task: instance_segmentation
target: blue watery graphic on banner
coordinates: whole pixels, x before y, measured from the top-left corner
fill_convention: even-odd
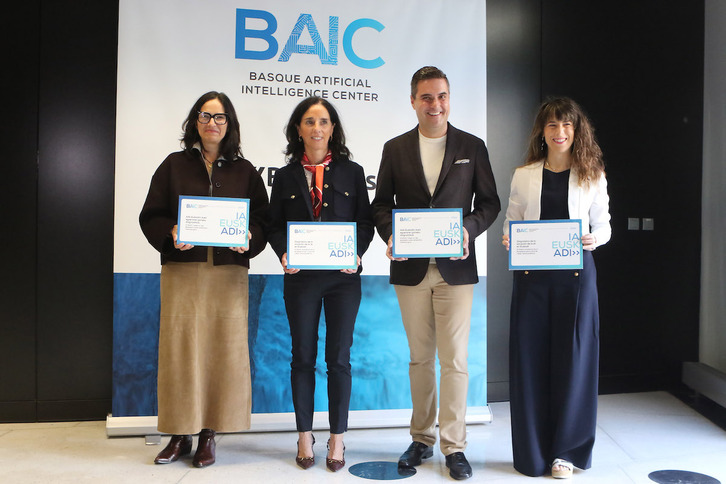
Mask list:
[[[117,416],[134,416],[157,415],[157,377],[160,295],[160,274],[114,274],[114,298],[112,415]]]
[[[363,296],[355,330],[351,359],[353,382],[350,410],[367,410],[411,408],[408,374],[408,347],[395,292],[385,276],[363,276],[362,281]],[[156,382],[159,316],[159,274],[116,274],[114,280],[114,310],[113,417],[156,415]],[[252,275],[249,286],[249,333],[253,391],[253,413],[293,412],[289,377],[290,365],[290,334],[282,297],[283,275]],[[485,325],[486,303],[484,296],[485,282],[483,278],[475,288],[469,353],[470,384],[468,402],[470,406],[486,405],[486,332]],[[322,317],[320,328],[315,401],[317,411],[327,411],[326,368],[324,360],[325,331]]]

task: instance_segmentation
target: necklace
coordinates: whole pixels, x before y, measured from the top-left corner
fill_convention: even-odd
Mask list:
[[[216,160],[216,158],[213,158],[210,162],[210,159],[209,161],[206,155],[208,152],[202,147],[200,150],[200,152],[205,163],[209,165],[209,166],[213,165]]]
[[[548,160],[545,160],[545,167],[547,168],[554,173],[560,173],[565,171],[569,169],[569,167],[564,168],[559,170],[554,169],[551,165]]]

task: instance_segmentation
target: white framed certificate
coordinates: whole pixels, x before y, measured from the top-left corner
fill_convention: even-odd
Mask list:
[[[461,208],[445,209],[396,209],[392,211],[393,221],[392,254],[394,258],[462,257],[463,253],[463,212]]]
[[[287,222],[287,268],[332,270],[349,269],[357,269],[357,226],[355,222]]]
[[[575,269],[581,269],[583,265],[583,251],[581,242],[582,232],[582,220],[551,220],[513,221],[509,223],[510,248],[509,253],[509,270]]]
[[[203,246],[240,247],[249,248],[249,199],[239,198],[207,197],[186,196],[180,195],[179,200],[177,242]]]

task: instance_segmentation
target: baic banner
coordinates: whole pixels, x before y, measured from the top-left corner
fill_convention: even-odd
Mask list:
[[[365,2],[321,0],[315,2],[244,0],[119,0],[115,198],[113,417],[156,415],[156,371],[159,305],[159,254],[146,242],[137,220],[154,171],[169,153],[181,150],[182,123],[195,100],[206,91],[223,91],[233,102],[241,124],[242,153],[255,166],[270,191],[276,171],[286,164],[284,127],[295,106],[307,96],[321,96],[337,108],[354,161],[363,166],[371,200],[384,142],[417,126],[410,99],[410,77],[420,67],[433,64],[447,73],[451,86],[451,123],[486,140],[486,61],[485,2],[480,0],[369,0]],[[395,294],[388,282],[389,261],[385,256],[385,245],[377,235],[363,258],[363,298],[357,320],[351,359],[353,378],[352,410],[410,409],[408,382],[408,348]],[[290,336],[282,296],[282,267],[270,247],[250,262],[249,331],[254,413],[292,413],[289,376]],[[469,351],[470,406],[486,406],[486,245],[483,235],[477,239],[480,283],[476,286]],[[321,347],[317,367],[316,410],[327,410],[324,352]]]

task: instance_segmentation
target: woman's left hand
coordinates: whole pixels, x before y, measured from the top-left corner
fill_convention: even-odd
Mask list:
[[[584,234],[581,239],[582,247],[584,250],[593,251],[596,247],[596,242],[597,244],[596,237],[592,234]]]
[[[357,273],[357,268],[355,269],[342,269],[339,271],[348,274],[353,274]],[[357,266],[359,267],[361,263],[361,261],[360,256],[357,256]]]
[[[241,254],[249,250],[249,246],[247,247],[229,247],[230,250],[237,252]],[[248,232],[248,240],[251,240],[252,238],[252,233],[250,232]]]

